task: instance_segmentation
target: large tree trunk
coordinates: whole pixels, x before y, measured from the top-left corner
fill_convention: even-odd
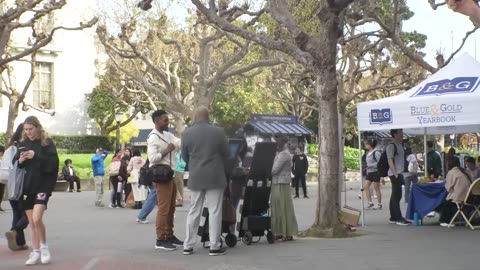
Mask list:
[[[336,54],[337,36],[339,27],[338,16],[331,10],[326,14],[322,14],[320,30],[320,45],[315,53],[311,53],[315,56],[315,71],[317,75],[315,85],[320,108],[319,113],[319,184],[316,217],[313,226],[324,229],[333,228],[338,222],[337,202],[338,198],[339,155],[338,126],[337,91],[336,68]]]
[[[9,96],[9,106],[7,122],[6,139],[7,143],[9,141],[12,136],[14,132],[14,124],[16,119],[18,115],[19,107],[19,103],[17,102],[18,98],[14,95]]]

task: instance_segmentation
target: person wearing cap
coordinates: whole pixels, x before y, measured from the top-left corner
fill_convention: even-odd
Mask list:
[[[109,152],[101,148],[97,148],[99,149],[96,149],[96,154],[92,157],[91,162],[93,171],[95,186],[96,193],[96,197],[95,206],[99,207],[103,207],[104,206],[103,199],[103,185],[105,173],[105,168],[104,163],[105,159]]]

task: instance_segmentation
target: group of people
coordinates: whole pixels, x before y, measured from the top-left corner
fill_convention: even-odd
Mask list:
[[[209,238],[210,248],[209,255],[213,256],[225,254],[225,249],[221,245],[222,213],[224,192],[227,187],[225,168],[225,161],[229,155],[228,142],[223,130],[210,124],[208,110],[204,107],[200,107],[195,110],[193,125],[185,130],[180,140],[168,131],[169,121],[167,112],[163,110],[157,110],[152,115],[154,127],[147,140],[147,150],[150,168],[157,165],[166,165],[178,172],[178,161],[184,162],[182,172],[187,165],[189,173],[190,206],[186,220],[186,236],[185,241],[178,240],[173,230],[175,207],[178,203],[177,196],[177,186],[181,181],[173,179],[169,181],[155,181],[149,188],[152,192],[148,195],[156,194],[157,207],[155,249],[173,251],[179,246],[183,246],[183,254],[188,255],[192,254],[195,246],[200,219],[204,206],[208,208],[209,216]],[[271,210],[272,222],[272,229],[277,239],[292,241],[298,230],[290,188],[292,169],[292,157],[288,149],[288,138],[280,136],[277,140],[278,146],[278,152],[275,158],[272,173]],[[147,202],[137,218],[137,222],[145,222],[144,210],[147,206]],[[307,172],[303,168],[297,168],[298,174]],[[301,158],[297,157],[302,163],[306,163],[306,156]]]
[[[412,184],[417,182],[418,178],[416,173],[418,169],[418,161],[411,148],[403,144],[403,130],[399,129],[392,129],[390,132],[393,140],[387,145],[385,150],[388,163],[388,177],[390,178],[392,189],[389,206],[390,214],[389,223],[400,225],[408,225],[412,223],[405,219],[400,208],[400,203],[402,196],[402,186],[404,186],[404,192],[405,202],[408,202]],[[446,199],[435,211],[440,213],[440,226],[447,226],[451,220],[457,209],[455,202],[462,202],[470,186],[474,180],[480,177],[480,170],[476,167],[474,158],[470,157],[466,159],[466,168],[462,168],[459,159],[452,148],[447,157],[448,170],[445,179],[445,187],[448,193]],[[364,187],[367,203],[367,208],[382,209],[381,201],[382,197],[380,187],[380,175],[377,167],[381,158],[381,152],[377,147],[377,141],[373,139],[367,141],[366,145],[365,162],[365,182]],[[444,173],[442,170],[442,163],[440,154],[435,150],[433,141],[427,141],[426,167],[427,175],[430,181],[439,180]],[[373,183],[378,202],[375,208],[373,203],[370,188]]]
[[[5,153],[9,152],[1,161],[2,169],[6,168],[10,171],[8,181],[9,185],[15,181],[20,177],[23,184],[16,195],[17,189],[9,189],[9,200],[13,213],[11,229],[5,233],[8,243],[8,247],[14,251],[30,249],[25,240],[24,229],[30,224],[30,231],[32,250],[25,264],[27,265],[44,264],[48,264],[51,260],[51,255],[47,244],[46,233],[46,227],[43,221],[43,216],[57,179],[59,168],[59,162],[55,144],[48,136],[38,119],[34,115],[26,118],[24,122],[18,126],[15,132],[11,137],[6,147]]]

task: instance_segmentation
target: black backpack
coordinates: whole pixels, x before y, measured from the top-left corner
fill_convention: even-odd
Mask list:
[[[139,171],[139,185],[149,186],[152,185],[152,179],[151,174],[149,168],[149,160],[147,159],[144,165],[144,166],[141,167]]]
[[[389,165],[388,163],[387,152],[385,148],[385,151],[383,151],[379,160],[377,164],[377,169],[380,176],[380,177],[384,177],[388,176]],[[395,144],[393,143],[389,143],[394,145],[394,156],[398,155],[397,154],[397,148]],[[388,145],[387,146],[388,148]]]

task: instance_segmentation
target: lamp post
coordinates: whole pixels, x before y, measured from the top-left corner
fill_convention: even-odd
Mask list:
[[[454,147],[455,147],[455,134],[451,134],[450,137],[452,146],[451,144],[451,146]]]
[[[119,111],[115,113],[116,129],[116,149],[119,149],[120,147],[120,123],[122,120],[123,116],[123,112]]]

